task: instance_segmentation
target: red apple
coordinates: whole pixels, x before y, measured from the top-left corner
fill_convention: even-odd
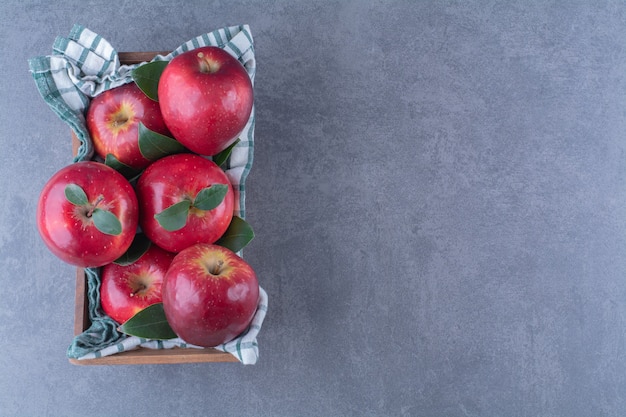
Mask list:
[[[235,58],[221,48],[209,46],[191,50],[174,57],[167,65],[161,75],[158,84],[158,96],[162,114],[166,124],[175,139],[190,150],[201,155],[215,155],[231,144],[243,130],[250,117],[253,104],[253,86],[244,66]]]
[[[98,267],[114,261],[126,252],[133,240],[138,226],[138,203],[136,195],[130,183],[118,172],[102,163],[91,161],[84,161],[71,164],[61,169],[48,180],[39,197],[37,209],[37,226],[44,243],[57,257],[70,264],[82,267]]]
[[[151,305],[162,301],[161,289],[164,276],[175,254],[167,252],[155,245],[151,245],[149,249],[138,260],[128,265],[119,265],[115,263],[111,263],[104,266],[101,271],[101,283],[100,292],[103,311],[118,323],[122,324],[143,309]]]
[[[213,347],[232,340],[244,331],[250,323],[256,311],[259,298],[259,284],[255,273],[251,266],[231,250],[220,246],[207,244],[197,244],[186,249],[176,255],[169,268],[164,279],[162,291],[163,299],[163,308],[168,322],[175,333],[188,343],[205,347]]]
[[[167,251],[178,252],[196,243],[215,243],[227,229],[233,216],[234,202],[234,192],[227,176],[214,162],[196,154],[184,153],[164,157],[151,164],[139,178],[136,188],[140,209],[140,226],[147,237],[153,242]],[[221,188],[223,198],[214,202],[218,205],[206,207],[200,204],[201,196],[213,193]]]
[[[104,159],[110,153],[121,162],[131,167],[140,169],[145,167],[151,162],[140,153],[138,138],[138,126],[141,121],[148,129],[167,136],[172,136],[164,122],[158,102],[152,100],[141,91],[137,85],[133,82],[106,91],[92,99],[88,108],[86,118],[87,127],[93,142],[96,153]]]

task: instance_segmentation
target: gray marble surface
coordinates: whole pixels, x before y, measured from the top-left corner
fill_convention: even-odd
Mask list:
[[[68,1],[7,1],[0,4],[0,191],[0,415],[9,416],[625,416],[626,411],[626,3],[613,1],[418,1],[242,1],[134,2]],[[37,195],[48,177],[70,161],[69,130],[40,99],[28,70],[27,58],[50,53],[55,36],[66,35],[74,23],[81,23],[125,51],[170,49],[195,36],[229,24],[249,23],[255,40],[258,68],[256,80],[257,121],[254,166],[248,180],[247,214],[258,235],[245,253],[269,295],[270,307],[259,341],[261,357],[257,365],[221,364],[100,367],[74,367],[65,358],[73,327],[74,269],[53,257],[40,241],[34,220]]]

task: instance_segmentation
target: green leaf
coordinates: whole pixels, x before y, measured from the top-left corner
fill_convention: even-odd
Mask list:
[[[154,216],[160,225],[167,231],[175,231],[180,229],[185,226],[187,220],[189,209],[191,206],[191,201],[187,200],[183,200],[183,201],[176,203]]]
[[[168,323],[165,315],[162,303],[157,303],[143,309],[136,314],[120,326],[119,330],[124,333],[133,336],[149,339],[165,340],[178,337]]]
[[[158,102],[158,83],[161,75],[168,63],[168,61],[155,61],[153,62],[147,63],[136,68],[132,72],[132,77],[137,86],[151,99]]]
[[[137,233],[130,247],[121,257],[114,261],[114,263],[119,265],[124,266],[130,265],[136,261],[147,252],[151,245],[151,242],[144,233]]]
[[[117,171],[121,173],[126,179],[133,179],[138,176],[141,172],[141,170],[132,167],[120,161],[112,154],[107,154],[105,160],[105,164],[113,168]]]
[[[97,208],[95,208],[92,213],[92,217],[94,224],[99,231],[106,234],[113,235],[117,235],[121,234],[122,230],[122,226],[120,221],[114,214],[109,211]]]
[[[215,244],[228,248],[234,252],[237,252],[244,248],[255,236],[252,228],[244,219],[234,215],[228,228],[224,234]]]
[[[80,186],[76,184],[68,184],[65,188],[64,192],[66,197],[68,201],[75,205],[80,206],[88,204],[88,199],[86,194]]]
[[[212,157],[213,162],[214,162],[219,166],[220,166],[225,163],[228,158],[232,152],[233,148],[241,141],[238,137],[235,141],[224,150],[217,154]]]
[[[211,210],[219,206],[224,199],[227,194],[229,187],[225,184],[213,184],[208,187],[201,190],[196,196],[193,203],[194,207],[201,210]]]
[[[150,161],[154,161],[162,157],[172,154],[184,152],[186,149],[181,143],[174,139],[148,129],[141,121],[138,126],[138,142],[140,151],[143,156]]]

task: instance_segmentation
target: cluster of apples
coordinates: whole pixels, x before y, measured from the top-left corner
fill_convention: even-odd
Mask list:
[[[244,220],[234,215],[234,190],[221,165],[228,157],[250,117],[253,104],[253,86],[243,64],[219,47],[202,47],[178,55],[170,61],[148,63],[138,67],[131,83],[108,90],[92,99],[86,112],[86,124],[94,145],[95,156],[92,160],[73,163],[59,170],[45,185],[38,200],[37,225],[45,245],[61,260],[78,267],[101,268],[101,305],[105,313],[122,325],[152,306],[160,305],[174,334],[193,345],[212,347],[232,340],[247,328],[255,313],[259,297],[259,286],[255,272],[237,253],[254,235]]]

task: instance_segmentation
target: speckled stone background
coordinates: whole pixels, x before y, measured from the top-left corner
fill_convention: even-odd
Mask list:
[[[0,6],[0,208],[0,416],[625,416],[626,408],[626,3],[619,1],[228,1],[56,1],[50,2],[5,0]],[[101,367],[70,366],[65,356],[73,326],[74,269],[58,261],[43,247],[34,222],[37,196],[46,179],[71,160],[69,130],[43,103],[28,72],[27,58],[50,53],[55,36],[66,35],[74,23],[81,23],[124,51],[171,49],[197,35],[231,24],[249,23],[255,40],[258,65],[256,92],[257,125],[254,166],[248,180],[247,214],[258,235],[245,253],[269,295],[270,309],[259,339],[261,357],[258,365],[217,364]]]

